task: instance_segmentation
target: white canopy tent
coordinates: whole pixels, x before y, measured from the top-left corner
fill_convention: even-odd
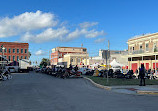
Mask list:
[[[89,66],[93,67],[97,67],[99,64],[100,63],[96,63],[92,65]]]
[[[124,66],[124,65],[117,62],[115,58],[110,64],[112,67],[120,67]]]

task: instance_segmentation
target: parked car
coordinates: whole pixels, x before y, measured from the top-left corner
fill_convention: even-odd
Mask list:
[[[15,72],[19,72],[19,66],[5,66],[5,68],[9,69],[11,73]]]
[[[38,67],[35,71],[36,73],[41,71],[40,67],[39,69]]]
[[[86,75],[92,74],[93,76],[94,71],[92,69],[86,68],[79,68],[81,69],[77,70],[81,72],[81,74]]]
[[[10,67],[8,68],[11,73],[16,72],[15,68],[14,67]]]

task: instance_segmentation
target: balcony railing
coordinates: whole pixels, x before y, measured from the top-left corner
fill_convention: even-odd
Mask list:
[[[146,52],[143,50],[135,50],[131,53],[134,54],[140,54]]]
[[[138,54],[147,53],[151,53],[158,52],[158,47],[154,47],[156,48],[148,48],[139,50],[129,51],[129,54]]]

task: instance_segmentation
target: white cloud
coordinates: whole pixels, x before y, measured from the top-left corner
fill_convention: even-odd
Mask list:
[[[46,55],[45,51],[41,50],[37,50],[39,51],[35,52],[36,57],[37,56]]]
[[[73,31],[68,30],[66,27],[61,27],[63,28],[59,28],[55,29],[49,28],[42,32],[38,34],[36,34],[34,35],[27,32],[24,36],[21,37],[21,41],[30,42],[41,43],[45,42],[58,40],[59,41],[70,41],[75,39],[81,36],[85,36],[87,38],[94,38],[98,36],[105,35],[104,31],[99,31],[101,32],[93,30],[81,29],[77,29]]]
[[[84,23],[80,23],[79,26],[82,28],[88,28],[93,26],[98,25],[98,22],[82,22]]]
[[[36,35],[30,34],[31,33],[26,33],[22,38],[21,36],[21,41],[33,42],[37,43],[41,43],[51,41],[58,40],[62,41],[64,38],[63,37],[67,34],[68,34],[69,31],[64,27],[56,29],[49,28],[42,32]]]
[[[44,13],[40,11],[36,11],[35,13],[33,12],[26,12],[20,15],[16,16],[15,16],[12,18],[8,18],[8,17],[1,19],[0,20],[0,35],[1,39],[3,37],[13,36],[18,35],[24,32],[29,31],[36,30],[49,27],[53,27],[57,25],[58,21],[57,19],[56,21],[56,18],[54,14],[50,13]]]
[[[101,31],[90,30],[86,35],[87,38],[94,38],[98,36],[102,36],[106,34],[105,33],[103,30]]]
[[[105,42],[105,38],[99,38],[95,40],[95,43],[100,43]]]
[[[73,26],[73,28],[74,30],[71,29],[72,24],[68,26],[67,20],[59,23],[59,21],[56,16],[52,13],[47,13],[39,11],[35,11],[37,12],[26,12],[22,14],[15,16],[11,18],[7,17],[3,18],[0,19],[0,38],[17,36],[21,36],[20,40],[24,42],[28,42],[41,43],[45,42],[58,40],[59,41],[70,41],[74,39],[76,39],[80,37],[92,38],[96,38],[96,37],[105,35],[105,33],[102,29],[102,31],[95,30],[94,26],[98,25],[98,22],[84,22],[79,24],[79,26]]]

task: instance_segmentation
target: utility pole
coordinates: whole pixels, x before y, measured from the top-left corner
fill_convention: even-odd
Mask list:
[[[107,79],[107,85],[109,81],[108,79],[108,75],[110,67],[110,43],[108,39],[108,51],[109,55],[108,53],[109,58],[108,56],[109,62],[108,66]]]

